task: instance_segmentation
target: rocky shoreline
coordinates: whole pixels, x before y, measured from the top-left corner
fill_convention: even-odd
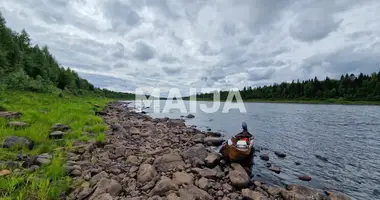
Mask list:
[[[127,108],[127,103],[113,102],[102,111],[97,113],[103,117],[110,128],[106,133],[106,139],[104,143],[92,141],[85,143],[76,143],[71,152],[67,156],[66,168],[74,180],[71,191],[61,199],[72,200],[154,200],[211,200],[244,199],[263,200],[268,199],[301,200],[328,199],[332,200],[349,199],[346,195],[321,191],[304,186],[291,184],[284,188],[268,185],[263,182],[253,181],[246,169],[236,163],[226,163],[221,155],[209,148],[211,146],[219,146],[224,140],[219,133],[203,132],[185,125],[184,121],[180,119],[155,119],[143,114],[134,112]]]

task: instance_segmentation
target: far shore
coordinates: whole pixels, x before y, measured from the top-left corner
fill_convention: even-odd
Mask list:
[[[247,100],[243,100],[243,102],[248,103],[279,103],[298,104],[323,104],[330,105],[328,104],[345,105],[380,105],[380,101],[352,101],[335,99],[323,100],[275,100],[255,99],[249,99]],[[212,99],[199,99],[199,98],[195,100],[198,101],[215,101]],[[191,99],[185,99],[183,100],[190,101],[194,101]],[[224,102],[224,100],[220,100],[218,101]]]

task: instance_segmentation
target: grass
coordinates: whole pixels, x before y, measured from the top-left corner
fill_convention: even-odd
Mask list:
[[[243,102],[247,102],[266,103],[286,103],[305,104],[332,104],[351,105],[380,105],[380,101],[351,101],[340,99],[336,99],[316,100],[299,100],[295,99],[281,100],[260,99],[259,99],[248,99],[243,101]],[[198,98],[197,101],[213,101],[213,99],[208,99]]]
[[[0,160],[5,161],[12,160],[16,160],[17,154],[36,155],[44,153],[49,153],[53,156],[52,161],[49,165],[41,166],[38,170],[31,172],[24,169],[8,169],[13,173],[7,176],[0,177],[0,199],[5,200],[22,199],[39,199],[43,200],[58,199],[59,195],[68,189],[71,183],[71,178],[67,175],[63,166],[65,162],[65,154],[72,146],[74,141],[86,141],[93,138],[97,141],[103,142],[105,138],[104,132],[107,128],[102,118],[94,115],[95,110],[100,110],[111,100],[104,98],[80,97],[52,94],[37,94],[29,92],[22,92],[6,91],[0,93],[0,107],[8,111],[17,111],[23,114],[22,118],[15,120],[29,123],[30,127],[15,130],[6,126],[7,121],[3,118],[0,118],[0,143],[2,144],[5,136],[25,136],[31,139],[36,143],[32,150],[23,149],[19,150],[14,150],[0,148]],[[62,141],[55,141],[48,138],[49,131],[51,126],[57,123],[64,123],[72,128]],[[98,104],[100,108],[95,108],[93,104]],[[5,168],[0,167],[0,171]]]

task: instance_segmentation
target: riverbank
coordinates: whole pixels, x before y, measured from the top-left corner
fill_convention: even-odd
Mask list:
[[[47,94],[27,92],[2,91],[0,95],[0,145],[0,179],[0,199],[6,200],[17,199],[23,200],[26,199],[43,199],[47,200],[52,199],[56,199],[70,187],[72,178],[66,172],[64,167],[66,152],[71,149],[76,141],[86,142],[90,140],[100,141],[104,141],[104,131],[107,127],[102,118],[94,114],[112,100],[106,98],[84,97],[77,97],[70,95]]]
[[[335,105],[380,105],[380,101],[350,101],[337,99],[321,100],[273,100],[253,99],[247,99],[249,100],[245,100],[242,102],[262,103],[279,103],[298,104],[310,104]],[[199,98],[195,100],[198,101],[215,101],[212,99],[199,99]],[[186,99],[187,101],[191,101],[190,99]]]
[[[253,181],[249,176],[245,168],[236,163],[230,164],[226,163],[219,154],[212,150],[212,146],[221,144],[224,140],[219,133],[205,132],[186,126],[183,120],[165,118],[157,119],[129,110],[126,103],[115,103],[110,104],[100,113],[110,128],[105,131],[105,142],[81,142],[75,143],[66,163],[65,167],[73,178],[72,189],[64,199],[87,199],[91,200],[98,199],[115,199],[119,200],[126,199],[168,199],[172,200],[179,199],[284,199],[350,199],[341,195],[309,188],[301,185],[289,185],[285,188],[269,185],[263,182]]]

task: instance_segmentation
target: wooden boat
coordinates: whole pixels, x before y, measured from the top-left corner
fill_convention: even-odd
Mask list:
[[[247,147],[243,148],[241,148],[236,145],[237,141],[237,139],[238,138],[234,137],[232,138],[231,139],[229,144],[229,142],[225,142],[219,152],[228,160],[231,162],[240,162],[253,159],[252,158],[252,156],[254,152],[253,143],[253,139],[249,140]]]

